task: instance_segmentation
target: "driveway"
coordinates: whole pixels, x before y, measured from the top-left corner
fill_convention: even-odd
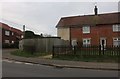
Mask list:
[[[19,49],[2,49],[2,57],[7,57],[10,53],[10,52],[18,50]]]

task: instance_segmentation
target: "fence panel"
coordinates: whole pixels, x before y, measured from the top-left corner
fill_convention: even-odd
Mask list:
[[[53,54],[54,56],[59,55],[69,55],[74,53],[73,48],[70,46],[58,45],[57,46],[53,46]]]
[[[114,47],[116,46],[108,46],[104,48],[101,49],[102,46],[89,46],[85,47],[81,46],[83,47],[76,46],[72,47],[73,46],[68,46],[61,45],[57,46],[53,46],[53,53],[54,57],[56,55],[71,55],[86,56],[119,56],[120,54],[120,46]]]

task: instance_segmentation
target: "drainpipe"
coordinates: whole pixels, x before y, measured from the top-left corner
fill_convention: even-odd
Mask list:
[[[71,47],[71,27],[69,28],[70,30],[69,35],[70,45]]]

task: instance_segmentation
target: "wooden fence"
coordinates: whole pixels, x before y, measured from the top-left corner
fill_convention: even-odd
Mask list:
[[[69,46],[53,46],[53,58],[54,56],[63,55],[76,55],[80,56],[78,55],[87,56],[120,56],[120,46],[106,46],[108,47],[100,46],[91,46],[83,47],[73,46],[75,47]]]

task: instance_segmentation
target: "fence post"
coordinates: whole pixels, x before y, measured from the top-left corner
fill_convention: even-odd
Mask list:
[[[101,45],[99,45],[99,54],[101,57]]]
[[[74,55],[76,55],[76,46],[74,46]]]
[[[103,49],[103,56],[104,54],[104,49],[105,51],[104,45],[102,45]]]
[[[54,52],[55,54],[54,50],[54,46],[53,44],[52,55],[52,59],[54,56]]]

